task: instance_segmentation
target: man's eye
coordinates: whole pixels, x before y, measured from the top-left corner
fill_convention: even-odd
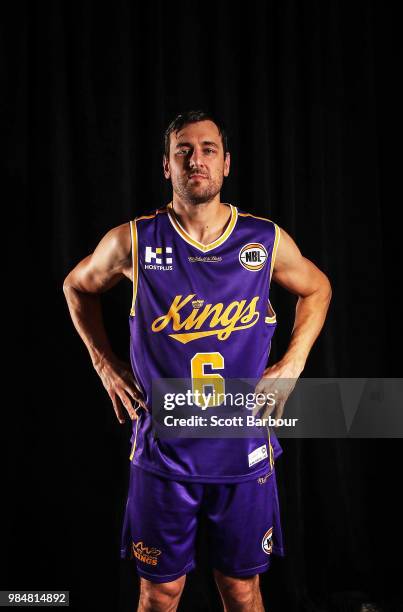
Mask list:
[[[181,149],[177,151],[178,154],[182,154],[187,155],[189,153],[189,149]],[[214,153],[215,151],[215,150],[211,148],[208,148],[203,150],[206,152],[209,153]]]

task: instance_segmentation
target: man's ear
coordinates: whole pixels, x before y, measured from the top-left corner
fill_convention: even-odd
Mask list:
[[[168,179],[170,178],[170,171],[169,162],[165,154],[163,156],[163,169],[165,178]]]
[[[230,153],[228,152],[227,151],[225,155],[224,166],[224,175],[226,178],[229,174],[230,168]]]

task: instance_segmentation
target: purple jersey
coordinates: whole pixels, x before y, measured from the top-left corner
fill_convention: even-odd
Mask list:
[[[245,438],[187,438],[163,439],[154,436],[152,425],[152,379],[188,379],[202,381],[204,377],[216,377],[217,385],[224,379],[259,379],[266,367],[272,338],[276,325],[276,316],[269,299],[271,277],[280,234],[278,226],[271,220],[254,216],[230,204],[231,218],[223,234],[211,244],[205,246],[188,235],[179,223],[170,204],[151,213],[138,217],[130,222],[132,245],[133,279],[133,299],[129,319],[131,337],[130,356],[134,375],[143,394],[149,413],[143,410],[133,424],[131,462],[139,467],[170,479],[205,482],[239,482],[256,478],[267,473],[282,450],[273,430],[267,429],[267,439]]]

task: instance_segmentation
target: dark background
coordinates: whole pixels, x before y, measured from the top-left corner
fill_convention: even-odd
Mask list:
[[[3,285],[7,314],[3,320],[3,336],[11,339],[5,350],[9,367],[4,378],[3,412],[11,421],[3,431],[9,452],[3,479],[6,493],[3,502],[1,589],[70,589],[73,609],[135,610],[138,582],[132,563],[118,561],[120,532],[128,481],[130,424],[119,426],[110,401],[71,322],[62,291],[63,278],[78,261],[89,254],[109,229],[169,201],[171,191],[162,174],[162,135],[170,120],[180,111],[207,107],[223,117],[230,131],[231,170],[220,199],[272,219],[292,235],[302,252],[330,277],[334,293],[326,325],[310,356],[302,376],[393,377],[402,369],[389,348],[396,342],[400,308],[389,274],[398,237],[386,159],[393,49],[388,30],[393,18],[382,3],[327,1],[248,2],[238,6],[226,0],[214,4],[209,2],[16,2],[2,21],[4,166],[3,188],[7,255]],[[265,602],[271,612],[359,610],[361,601],[376,601],[382,610],[401,610],[401,511],[396,502],[401,440],[287,440],[282,441],[284,452],[277,465],[281,509],[287,556],[261,577]],[[103,296],[105,322],[117,355],[128,358],[128,317],[131,299],[130,282],[123,282]],[[220,604],[200,541],[198,568],[189,577],[180,610],[220,610]],[[295,297],[273,284],[272,301],[279,319],[269,363],[274,363],[286,350],[293,322]]]

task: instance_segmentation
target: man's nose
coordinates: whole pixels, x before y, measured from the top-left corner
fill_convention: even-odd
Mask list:
[[[199,149],[195,148],[192,153],[192,154],[189,158],[189,162],[192,167],[195,166],[203,165],[202,156],[201,157],[201,152]]]

